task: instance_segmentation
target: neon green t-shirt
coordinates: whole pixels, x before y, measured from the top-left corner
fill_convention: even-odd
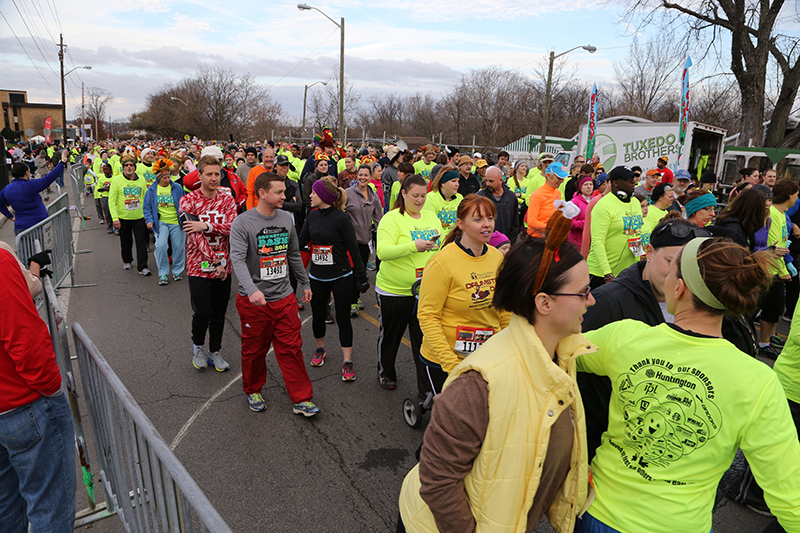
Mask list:
[[[445,239],[455,226],[457,217],[457,209],[464,197],[457,192],[455,197],[448,201],[439,192],[431,191],[427,196],[423,209],[434,213],[441,222],[441,233],[442,239]]]
[[[667,211],[658,208],[651,204],[648,208],[647,216],[643,219],[643,223],[641,232],[642,236],[642,245],[647,246],[650,242],[650,237],[652,232],[655,227],[666,215]]]
[[[725,339],[690,335],[665,324],[654,327],[632,320],[622,320],[583,335],[600,348],[597,352],[578,357],[577,370],[610,377],[613,389],[609,407],[609,424],[591,466],[596,497],[587,512],[610,527],[625,532],[672,533],[708,533],[712,526],[712,514],[717,484],[730,465],[738,448],[743,450],[770,507],[787,531],[800,531],[800,446],[783,389],[771,368],[741,352]]]
[[[156,181],[156,176],[153,172],[153,167],[140,162],[137,164],[136,171],[137,175],[142,176],[145,180],[146,186],[149,187],[152,183]]]
[[[788,399],[796,403],[800,403],[800,306],[796,306],[788,336],[786,343],[774,365],[773,369],[777,375],[783,387]]]
[[[171,190],[171,186],[164,187],[158,184],[157,189],[157,201],[159,221],[169,224],[178,225],[178,216]]]
[[[634,199],[623,203],[614,193],[609,193],[596,203],[591,213],[591,246],[587,261],[591,275],[602,277],[611,272],[615,277],[623,270],[638,260],[634,253],[634,249],[642,256],[643,250],[641,243],[641,230],[643,223],[640,203]]]
[[[781,212],[774,206],[770,206],[769,213],[769,217],[771,221],[768,237],[767,246],[788,247],[789,229],[786,220],[785,214]],[[777,258],[770,268],[770,274],[777,276],[784,276],[788,275],[788,271],[785,261],[781,258]]]
[[[398,195],[399,195],[401,184],[399,180],[393,182],[391,187],[390,194],[390,203],[387,209],[393,209]],[[426,200],[427,203],[427,197]]]
[[[421,159],[413,164],[415,174],[422,176],[426,181],[426,182],[430,182],[435,176],[431,176],[431,172],[436,163],[432,161],[430,164],[426,165],[424,159]]]
[[[112,177],[109,193],[109,210],[114,221],[121,219],[128,220],[135,220],[144,218],[143,211],[144,196],[146,191],[145,180],[143,177],[137,174],[135,180],[128,180],[122,175]]]
[[[376,280],[376,290],[395,295],[412,296],[411,287],[417,278],[421,278],[423,269],[429,260],[439,248],[442,238],[437,241],[437,245],[430,251],[418,252],[414,240],[419,239],[430,240],[433,236],[441,234],[441,223],[433,212],[423,209],[418,219],[412,218],[408,213],[400,214],[399,209],[393,209],[383,216],[378,226],[377,235],[377,257],[382,260]]]

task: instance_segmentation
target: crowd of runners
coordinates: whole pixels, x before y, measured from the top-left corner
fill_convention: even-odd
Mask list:
[[[317,367],[341,352],[341,379],[348,383],[365,374],[389,391],[397,387],[398,348],[408,331],[419,397],[434,396],[432,415],[418,453],[419,463],[405,478],[400,497],[397,531],[531,531],[546,514],[556,531],[605,532],[709,532],[717,484],[741,448],[763,496],[764,507],[777,517],[766,531],[800,531],[800,313],[796,313],[800,282],[800,217],[797,184],[772,170],[744,169],[732,191],[723,193],[713,172],[675,168],[665,155],[653,169],[619,166],[605,170],[597,157],[574,156],[567,166],[547,152],[533,160],[511,160],[509,153],[463,153],[454,146],[339,146],[326,129],[312,143],[103,142],[73,149],[68,156],[86,167],[86,184],[101,224],[120,241],[121,268],[152,276],[149,254],[153,247],[157,284],[188,283],[193,315],[187,367],[225,372],[238,350],[221,344],[234,273],[240,321],[243,388],[250,410],[265,411],[266,354],[273,348],[295,415],[318,415],[307,365]],[[24,215],[63,169],[53,146],[14,149],[13,182],[0,193],[0,210],[21,232],[36,223],[38,215]],[[363,308],[361,294],[374,289],[380,312],[377,345],[354,346],[351,321]],[[299,311],[310,307],[315,350],[304,355]],[[326,326],[337,328],[338,347],[326,346]],[[792,322],[788,339],[775,333],[781,319]],[[0,413],[19,407],[6,400]]]

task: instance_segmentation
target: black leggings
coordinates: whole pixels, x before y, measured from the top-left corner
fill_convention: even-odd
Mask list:
[[[313,316],[312,321],[313,336],[317,339],[325,337],[326,327],[325,320],[328,313],[328,304],[331,293],[333,292],[336,317],[338,325],[340,345],[345,348],[353,347],[353,332],[350,317],[351,294],[353,286],[353,274],[331,281],[321,281],[310,279],[312,294],[311,307]]]
[[[205,344],[206,330],[209,334],[209,352],[215,352],[220,350],[224,328],[225,319],[231,288],[231,275],[224,280],[214,279],[196,276],[189,276],[188,279],[192,309],[194,313],[192,319],[192,343],[201,347]]]

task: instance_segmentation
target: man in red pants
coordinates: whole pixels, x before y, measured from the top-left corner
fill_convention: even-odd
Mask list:
[[[303,303],[309,303],[311,296],[309,281],[301,259],[296,230],[290,213],[281,209],[285,196],[285,183],[275,172],[264,172],[255,179],[254,192],[258,200],[256,208],[247,211],[235,219],[230,232],[230,252],[233,269],[240,285],[235,303],[241,320],[242,336],[242,373],[243,387],[251,410],[258,412],[267,409],[261,391],[266,382],[266,354],[272,344],[295,413],[309,417],[318,414],[319,408],[312,402],[313,390],[303,359],[301,329],[297,302],[289,280],[290,267],[303,291]]]

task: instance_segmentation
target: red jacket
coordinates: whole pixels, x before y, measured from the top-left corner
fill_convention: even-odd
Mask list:
[[[4,280],[3,303],[0,307],[0,414],[29,404],[44,396],[48,396],[57,392],[61,385],[61,376],[56,362],[52,344],[46,325],[38,314],[19,264],[15,257],[7,251],[0,249],[0,279]]]
[[[230,193],[234,198],[238,212],[244,211],[247,198],[247,194],[245,185],[239,177],[234,173],[222,167],[220,183],[218,190]],[[199,175],[198,170],[194,170],[185,176],[183,180],[184,187],[190,191],[198,190],[200,186]]]

